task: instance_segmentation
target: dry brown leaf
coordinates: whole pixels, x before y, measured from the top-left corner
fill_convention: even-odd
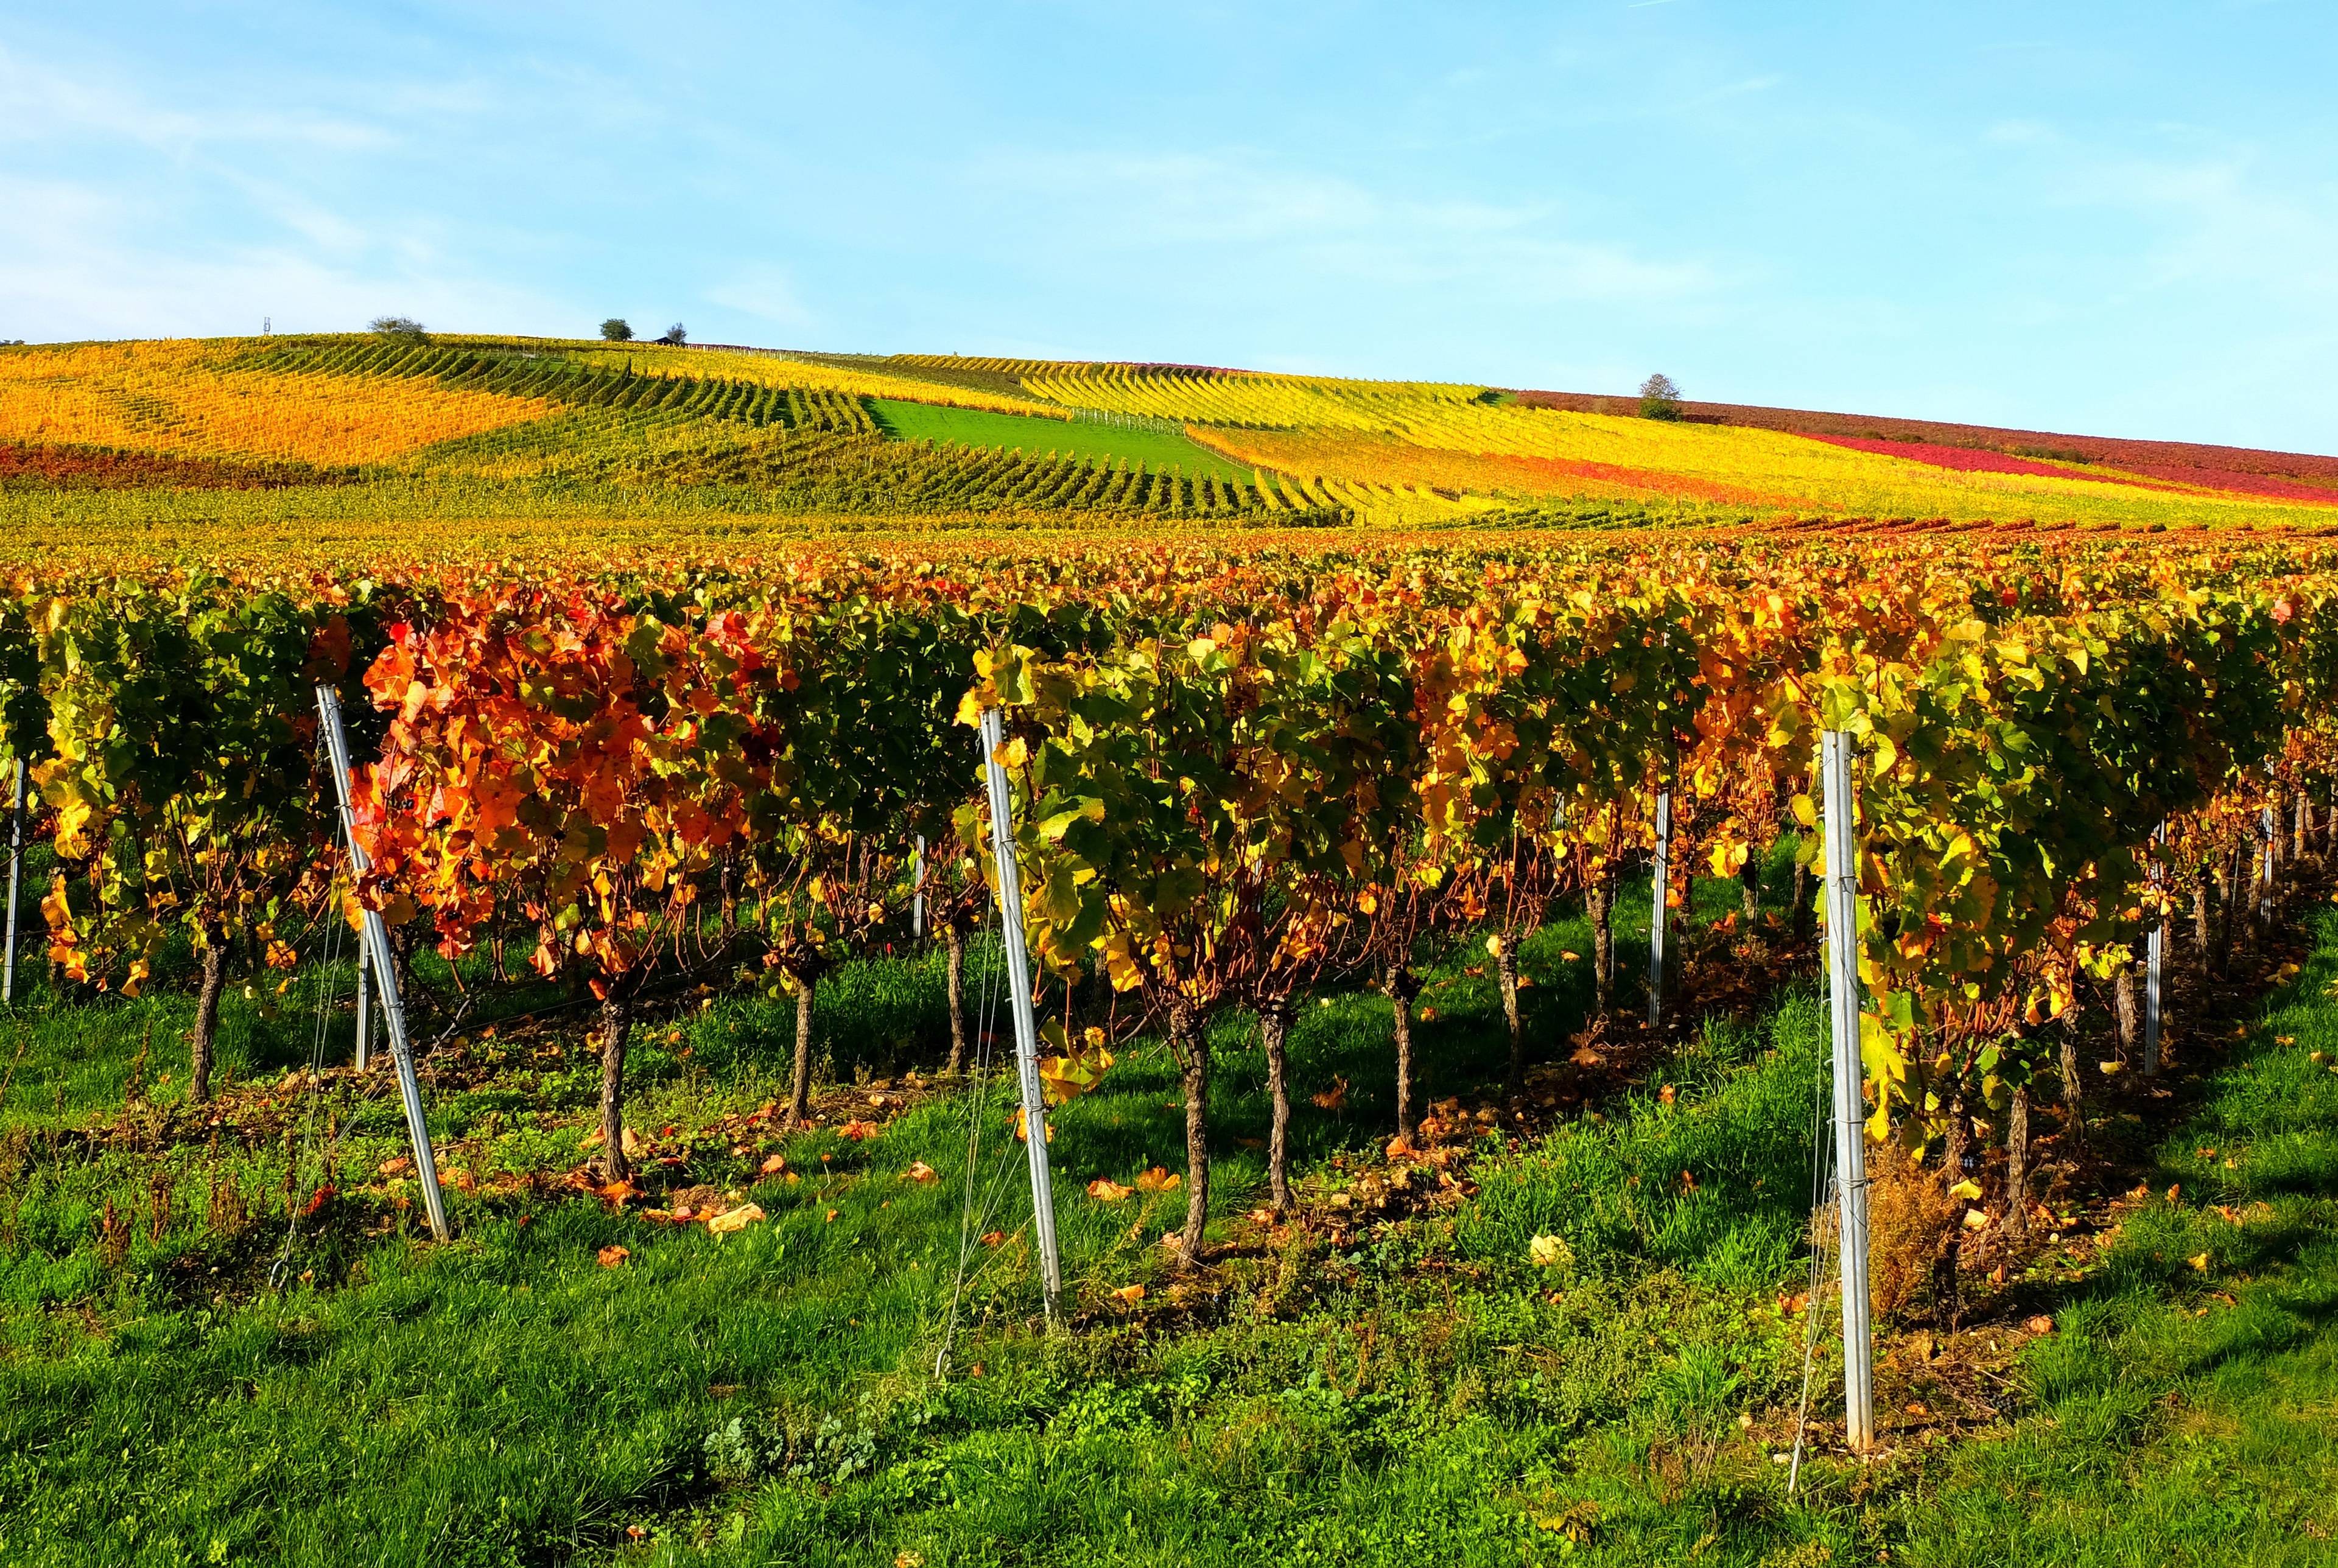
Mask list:
[[[1092,1197],[1103,1202],[1118,1202],[1127,1198],[1136,1189],[1117,1183],[1107,1178],[1099,1178],[1088,1184],[1087,1191]]]
[[[764,1219],[765,1213],[759,1205],[750,1202],[708,1218],[706,1223],[710,1232],[716,1234],[731,1234]]]
[[[623,1265],[631,1255],[628,1249],[621,1245],[612,1245],[599,1250],[596,1255],[599,1265],[604,1269],[615,1268]]]
[[[786,1167],[786,1161],[783,1155],[774,1154],[762,1161],[759,1173],[767,1176],[777,1174],[784,1171]]]
[[[1135,1302],[1142,1299],[1146,1293],[1146,1287],[1141,1283],[1134,1283],[1118,1289],[1110,1293],[1116,1298],[1125,1302]]]
[[[1135,1185],[1138,1190],[1150,1192],[1162,1192],[1173,1190],[1182,1183],[1182,1176],[1156,1165],[1136,1177]]]
[[[938,1172],[923,1161],[915,1161],[903,1173],[903,1179],[922,1183],[929,1183],[938,1180]]]

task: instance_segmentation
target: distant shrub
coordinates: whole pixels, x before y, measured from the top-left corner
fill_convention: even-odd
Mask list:
[[[385,336],[423,341],[427,336],[423,325],[416,319],[403,316],[385,315],[374,318],[368,325],[370,330]]]
[[[1681,394],[1677,386],[1665,375],[1659,373],[1650,376],[1640,387],[1640,412],[1644,417],[1667,420],[1679,418],[1681,412]]]
[[[600,327],[600,336],[604,340],[614,342],[631,341],[634,336],[633,329],[624,318],[612,318],[604,320]]]
[[[667,328],[657,341],[673,346],[681,346],[686,343],[687,336],[684,325],[677,322]]]

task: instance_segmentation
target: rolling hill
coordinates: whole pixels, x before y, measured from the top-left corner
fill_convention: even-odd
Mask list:
[[[1675,420],[1642,418],[1631,399],[1440,383],[1364,381],[1194,367],[905,355],[886,357],[506,338],[337,335],[0,348],[0,518],[62,525],[242,518],[587,515],[845,519],[916,526],[942,523],[1108,525],[1905,526],[2319,530],[2338,523],[2338,458],[1691,402]]]

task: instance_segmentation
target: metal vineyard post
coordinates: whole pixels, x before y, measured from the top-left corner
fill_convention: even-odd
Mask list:
[[[1868,1272],[1868,1197],[1864,1164],[1857,919],[1858,885],[1852,784],[1852,737],[1844,731],[1826,730],[1821,736],[1826,893],[1825,947],[1831,1013],[1847,1440],[1853,1451],[1864,1451],[1872,1441],[1872,1347]]]
[[[434,1237],[442,1241],[450,1239],[423,1102],[417,1080],[385,925],[378,912],[368,908],[362,913],[362,939],[381,990],[382,1007],[427,1214]],[[363,877],[370,863],[357,838],[349,795],[350,769],[338,696],[329,685],[319,684],[316,691],[332,768],[344,838],[353,878]]]
[[[1008,995],[1016,1030],[1016,1054],[1046,1310],[1051,1320],[1058,1315],[1061,1289],[1061,1269],[1052,1202],[1044,1094],[1036,1061],[1037,1036],[1024,933],[1022,902],[1011,819],[1012,805],[1007,773],[996,757],[1004,741],[1000,710],[989,708],[981,714],[980,740],[990,808],[992,848],[996,866]]]

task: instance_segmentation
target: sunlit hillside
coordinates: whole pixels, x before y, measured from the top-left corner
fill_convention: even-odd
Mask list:
[[[1630,401],[1439,383],[1362,381],[1180,367],[369,334],[0,348],[0,515],[119,523],[203,514],[286,517],[733,514],[1007,523],[1089,521],[1187,525],[1361,525],[1881,523],[2149,528],[2324,527],[2338,521],[2338,463],[2324,459],[1689,404],[1672,417],[1644,417]]]

